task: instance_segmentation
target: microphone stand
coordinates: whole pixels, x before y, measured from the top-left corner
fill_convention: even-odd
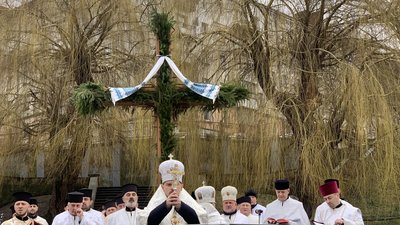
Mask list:
[[[255,212],[258,216],[258,224],[261,224],[261,215],[263,212],[264,211],[260,209],[256,209],[258,210],[255,210]]]

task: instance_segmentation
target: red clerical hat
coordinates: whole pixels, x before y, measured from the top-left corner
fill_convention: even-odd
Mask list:
[[[319,187],[319,190],[322,196],[326,196],[334,193],[338,193],[339,191],[337,184],[335,181],[330,181],[332,182],[328,182],[324,184]]]

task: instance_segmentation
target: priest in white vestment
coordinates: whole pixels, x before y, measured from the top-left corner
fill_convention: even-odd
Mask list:
[[[83,200],[82,209],[93,217],[95,221],[94,222],[98,225],[104,225],[105,223],[105,221],[104,214],[103,214],[99,211],[92,208],[93,204],[92,196],[93,192],[92,189],[87,188],[83,188],[77,191],[83,193]]]
[[[39,206],[38,208],[38,203],[37,199],[31,198],[30,199],[29,203],[30,205],[30,206],[28,210],[28,216],[36,222],[43,225],[48,225],[47,221],[42,217],[41,218],[38,214]]]
[[[237,201],[238,209],[240,212],[248,218],[250,224],[261,224],[262,222],[260,218],[256,216],[251,213],[251,200],[249,196],[242,196],[235,201]]]
[[[193,198],[183,187],[183,183],[182,183],[184,172],[184,167],[183,163],[177,160],[173,160],[171,155],[170,160],[166,160],[159,165],[159,171],[161,175],[162,182],[150,200],[147,206],[139,217],[140,225],[168,225],[177,224],[181,225],[190,224],[203,224],[208,223],[207,218],[207,213]]]
[[[138,216],[142,211],[142,210],[138,208],[138,202],[137,185],[133,184],[125,184],[122,188],[122,199],[125,205],[125,207],[107,216],[107,225],[143,225],[137,221],[139,216]]]
[[[94,221],[95,219],[91,217],[91,215],[83,211],[81,207],[82,207],[83,194],[79,192],[69,192],[67,198],[67,202],[66,211],[63,212],[55,216],[53,220],[52,225],[96,225]]]
[[[121,209],[124,209],[125,208],[125,204],[122,199],[122,196],[117,196],[115,200],[117,208],[117,211]]]
[[[289,181],[285,180],[275,180],[275,191],[277,198],[276,200],[266,206],[266,211],[264,216],[265,218],[265,223],[273,223],[271,224],[277,223],[279,219],[288,221],[288,224],[293,225],[309,225],[310,221],[307,215],[301,202],[296,200],[289,197],[290,190],[289,185]]]
[[[250,224],[250,222],[248,218],[237,210],[237,201],[236,203],[237,190],[235,187],[231,186],[227,186],[223,188],[222,187],[221,191],[223,210],[223,211],[222,215],[228,224]]]
[[[320,194],[323,196],[325,202],[317,207],[314,219],[314,224],[337,225],[364,225],[361,210],[355,207],[354,207],[349,203],[340,199],[340,191],[338,187],[337,182],[333,181],[328,182],[319,187]]]
[[[226,220],[225,220],[215,207],[215,194],[216,192],[214,187],[210,186],[206,186],[203,181],[203,186],[196,189],[194,193],[197,202],[204,208],[208,215],[208,224],[227,224]]]
[[[251,189],[249,189],[249,190],[245,192],[245,196],[246,196],[250,197],[251,201],[251,213],[259,218],[260,221],[262,222],[264,218],[264,213],[265,215],[266,208],[257,202],[257,193],[255,190]]]
[[[15,199],[15,201],[11,208],[11,209],[15,209],[11,219],[5,221],[0,225],[30,225],[34,224],[34,222],[28,215],[28,210],[30,206],[29,201],[32,196],[30,193],[26,192],[17,192],[12,195]],[[35,225],[37,224],[36,222]]]
[[[104,209],[104,214],[106,218],[113,213],[117,211],[117,208],[115,200],[110,200],[106,202],[105,203],[103,207]]]

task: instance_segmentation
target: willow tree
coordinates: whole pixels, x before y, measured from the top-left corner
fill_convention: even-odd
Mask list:
[[[143,9],[137,7],[128,1],[115,2],[102,0],[84,1],[36,1],[28,2],[15,9],[6,9],[2,11],[12,19],[9,24],[3,24],[6,29],[2,29],[2,46],[6,46],[2,56],[3,77],[8,76],[7,84],[10,88],[8,96],[12,93],[14,97],[8,103],[8,108],[2,108],[7,126],[14,128],[8,132],[10,136],[10,143],[2,148],[3,156],[12,155],[23,148],[28,150],[33,157],[40,151],[45,151],[45,172],[46,180],[53,185],[50,212],[53,215],[63,210],[67,192],[72,191],[75,186],[81,170],[84,157],[93,146],[97,139],[101,138],[106,145],[95,145],[97,160],[105,160],[110,157],[110,146],[123,142],[122,131],[117,129],[120,123],[118,119],[99,119],[103,116],[107,118],[111,115],[100,115],[92,120],[77,115],[70,99],[72,91],[76,86],[86,82],[103,80],[109,83],[117,83],[121,80],[135,79],[130,72],[146,65],[146,59],[137,59],[133,57],[142,55],[146,48],[135,48],[142,41],[144,34],[139,19]],[[12,140],[26,144],[10,148]]]
[[[365,205],[378,199],[384,202],[396,196],[391,193],[381,193],[380,188],[398,190],[398,163],[397,144],[398,133],[397,128],[396,97],[399,90],[392,84],[398,84],[398,54],[394,47],[399,43],[399,39],[382,39],[372,30],[388,26],[376,21],[376,15],[370,11],[373,7],[382,17],[387,18],[386,11],[382,11],[369,1],[365,2],[348,0],[336,1],[315,0],[297,1],[265,1],[245,0],[236,2],[227,14],[238,13],[237,20],[233,20],[226,29],[215,28],[210,32],[199,37],[191,37],[197,40],[192,46],[192,54],[207,57],[209,50],[208,43],[225,45],[224,55],[230,67],[228,71],[237,71],[241,74],[251,74],[258,82],[267,100],[272,102],[276,111],[283,117],[275,117],[288,127],[291,145],[280,148],[283,155],[288,149],[294,149],[295,161],[285,160],[289,155],[284,156],[278,170],[271,166],[270,142],[265,141],[253,159],[259,165],[251,174],[252,178],[251,185],[263,189],[267,184],[257,182],[263,178],[268,180],[287,177],[294,183],[293,190],[308,207],[314,206],[319,200],[317,187],[326,178],[334,177],[343,181],[346,195],[358,196]],[[265,127],[259,139],[275,140],[279,134],[274,127]],[[392,6],[387,9],[392,13],[397,12],[394,1],[389,1]],[[287,163],[297,163],[296,170],[288,170]],[[215,9],[209,14],[218,13],[223,16],[224,10],[219,11]],[[393,20],[386,20],[389,26],[396,26]],[[209,4],[222,4],[211,0]],[[391,65],[389,69],[381,65]],[[256,160],[263,159],[265,163]]]

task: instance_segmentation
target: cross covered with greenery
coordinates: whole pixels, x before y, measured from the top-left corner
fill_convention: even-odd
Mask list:
[[[228,84],[222,84],[219,95],[214,103],[210,100],[195,93],[187,87],[174,84],[170,78],[171,70],[165,62],[160,68],[155,88],[143,88],[132,95],[118,102],[116,105],[133,106],[140,106],[152,110],[159,120],[160,126],[161,160],[166,160],[176,146],[177,141],[174,132],[175,122],[179,115],[185,112],[189,109],[197,107],[205,111],[221,109],[235,106],[239,101],[248,99],[250,92],[245,88],[240,85],[232,83]],[[92,115],[109,107],[112,106],[111,101],[110,92],[100,85],[93,83],[86,83],[79,86],[75,91],[73,98],[74,105],[79,113],[85,116]],[[150,26],[151,30],[156,36],[159,42],[159,53],[162,57],[170,55],[171,33],[174,23],[173,18],[170,17],[168,13],[159,13],[155,11],[151,14]]]

